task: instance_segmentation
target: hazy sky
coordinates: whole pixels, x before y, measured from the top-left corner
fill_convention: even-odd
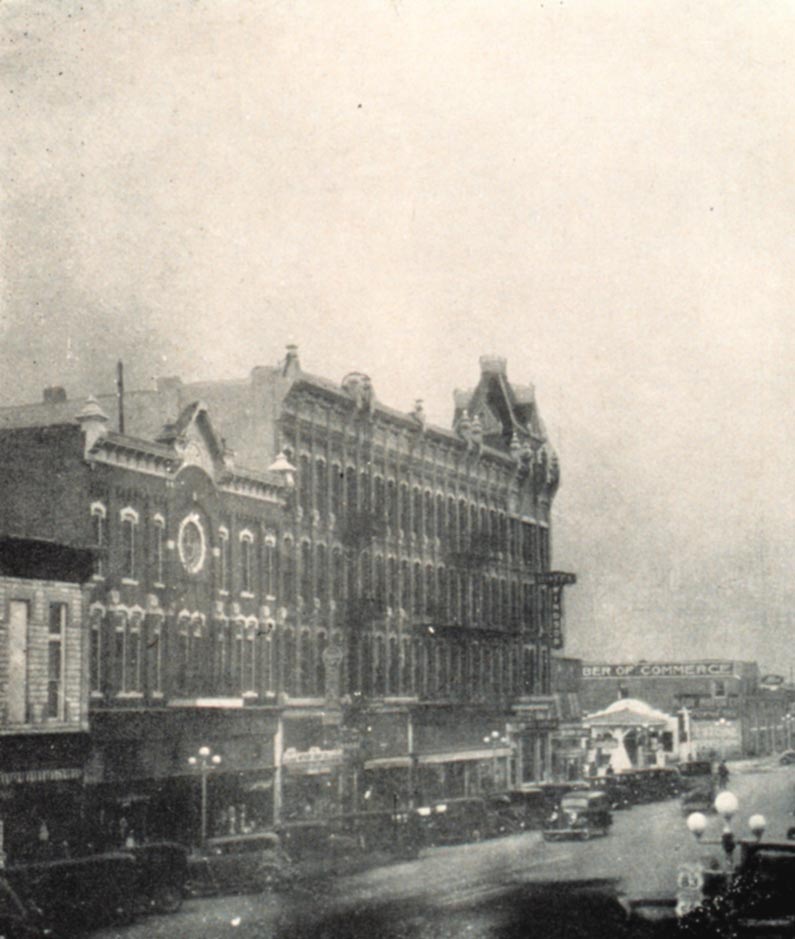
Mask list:
[[[576,571],[580,581],[567,595],[569,651],[596,658],[743,656],[780,672],[793,665],[793,522],[792,311],[795,304],[795,2],[609,1],[594,2],[327,0],[306,3],[259,0],[85,0],[6,0],[1,8],[3,82],[3,269],[0,401],[36,398],[45,384],[62,383],[75,393],[110,388],[116,357],[124,357],[132,386],[172,372],[187,378],[246,376],[253,365],[275,363],[289,340],[299,343],[303,367],[338,380],[353,368],[368,372],[380,399],[405,410],[420,395],[433,421],[450,424],[453,387],[475,384],[481,352],[506,354],[512,380],[534,383],[544,420],[561,455],[563,482],[556,504],[555,567]]]

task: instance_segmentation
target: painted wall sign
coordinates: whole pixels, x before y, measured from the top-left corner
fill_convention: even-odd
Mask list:
[[[734,662],[702,662],[672,663],[602,664],[589,664],[582,667],[582,679],[611,679],[631,677],[664,677],[669,678],[692,677],[734,677]]]

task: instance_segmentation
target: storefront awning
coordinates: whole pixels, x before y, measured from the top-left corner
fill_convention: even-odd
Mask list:
[[[439,764],[451,762],[472,761],[486,760],[494,758],[512,757],[512,748],[504,748],[494,748],[460,751],[424,754],[418,755],[418,763],[423,764]]]

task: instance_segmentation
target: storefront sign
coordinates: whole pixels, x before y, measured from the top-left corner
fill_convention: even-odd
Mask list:
[[[289,770],[311,774],[316,773],[330,772],[332,768],[339,766],[342,762],[343,754],[342,749],[325,750],[316,747],[312,747],[305,751],[299,751],[294,748],[286,749],[282,756],[282,765]]]
[[[576,575],[572,573],[556,571],[548,571],[550,572],[536,573],[534,576],[534,582],[539,586],[562,587],[568,585],[572,585],[576,583]]]
[[[78,780],[82,778],[82,770],[77,768],[55,768],[51,769],[0,772],[0,785],[10,785],[16,783],[38,783],[56,781]]]
[[[630,677],[663,677],[668,678],[691,677],[734,677],[734,662],[695,662],[693,663],[651,663],[629,664],[597,664],[583,665],[582,672],[583,679],[612,679]]]
[[[688,709],[691,720],[699,721],[722,720],[720,719],[731,720],[737,719],[738,713],[735,708],[723,707],[700,707],[696,708]]]
[[[551,636],[552,646],[555,650],[564,648],[563,625],[563,591],[562,587],[558,586],[551,589]]]

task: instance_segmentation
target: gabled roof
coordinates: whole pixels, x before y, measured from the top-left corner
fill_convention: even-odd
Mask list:
[[[652,707],[648,704],[638,699],[628,698],[622,698],[613,703],[603,710],[583,717],[583,724],[587,726],[623,727],[628,726],[654,725],[656,726],[667,725],[673,718],[669,715]]]

